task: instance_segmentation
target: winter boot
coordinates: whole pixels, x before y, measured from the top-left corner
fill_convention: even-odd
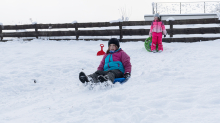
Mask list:
[[[160,53],[163,51],[161,50],[157,51]]]
[[[84,72],[80,72],[79,75],[79,79],[82,83],[89,82],[88,78],[85,74]]]
[[[158,51],[154,50],[151,52],[155,53]]]

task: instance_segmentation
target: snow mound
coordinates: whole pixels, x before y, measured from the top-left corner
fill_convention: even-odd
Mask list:
[[[77,21],[75,20],[71,22],[72,24],[77,23]]]
[[[38,23],[36,21],[31,23],[33,24],[33,25]]]
[[[117,19],[119,20],[114,20],[108,21],[111,23],[123,22],[123,20],[121,19]]]
[[[174,21],[176,20],[172,17],[170,17],[165,20],[168,21],[170,20]]]

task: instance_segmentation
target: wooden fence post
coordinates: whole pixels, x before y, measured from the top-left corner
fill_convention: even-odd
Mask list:
[[[173,20],[169,20],[170,30],[170,37],[173,37]]]
[[[75,24],[75,31],[76,35],[76,39],[77,41],[79,37],[78,32],[78,24],[77,23],[73,23]]]
[[[123,37],[122,30],[122,24],[123,23],[119,22],[119,26],[120,34],[120,40],[121,42]]]
[[[0,34],[2,35],[2,29],[4,28],[2,28],[3,26],[4,25],[0,25]],[[2,36],[1,37],[1,42],[3,40],[3,36]]]
[[[38,31],[37,24],[34,24],[36,36],[37,40],[38,38]]]

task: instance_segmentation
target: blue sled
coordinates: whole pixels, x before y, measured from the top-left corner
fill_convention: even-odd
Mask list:
[[[114,82],[113,83],[114,85],[117,81],[118,82],[121,84],[122,84],[128,81],[129,77],[128,79],[124,78],[115,78]]]

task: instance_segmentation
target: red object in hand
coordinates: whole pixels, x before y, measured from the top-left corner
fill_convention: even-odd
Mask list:
[[[97,56],[104,55],[105,55],[105,52],[103,50],[104,45],[102,44],[100,44],[101,48],[101,49],[102,50],[97,52]]]

